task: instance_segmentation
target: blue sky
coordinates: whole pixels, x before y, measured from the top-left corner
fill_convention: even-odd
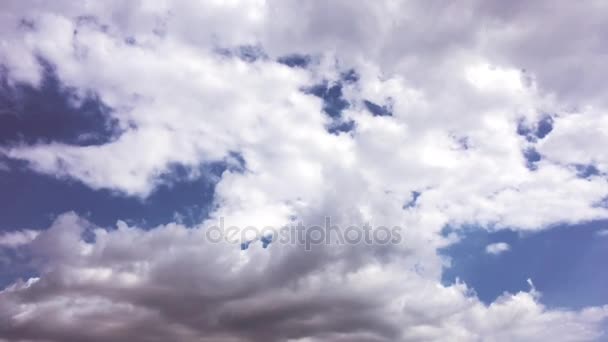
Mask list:
[[[171,222],[176,214],[183,216],[185,223],[192,225],[204,218],[212,204],[214,185],[221,173],[230,166],[225,163],[219,162],[200,165],[201,176],[190,177],[190,171],[177,164],[162,174],[162,184],[147,198],[130,197],[114,191],[92,189],[75,180],[55,177],[34,172],[22,161],[5,159],[6,169],[0,170],[3,193],[0,224],[5,229],[47,227],[58,215],[68,211],[74,211],[101,226],[110,226],[121,220],[151,227]],[[22,143],[57,142],[88,146],[102,144],[116,138],[120,133],[105,113],[112,110],[93,97],[78,104],[71,103],[74,94],[60,84],[51,70],[47,70],[40,89],[22,84],[12,88],[5,84],[2,92],[3,106],[9,112],[0,117],[0,140],[4,146]]]
[[[604,341],[608,327],[608,274],[604,271],[608,253],[608,94],[603,86],[608,70],[604,67],[607,6],[600,2],[571,3],[470,0],[457,5],[424,1],[242,1],[226,2],[177,0],[162,2],[5,1],[0,8],[0,341],[211,341],[228,342],[459,341]],[[338,235],[309,244],[274,238],[298,223],[308,243],[323,233]],[[372,241],[353,239],[349,233],[372,233]],[[376,238],[385,232],[390,237],[385,244]]]
[[[444,282],[453,282],[457,277],[474,288],[478,296],[486,302],[490,303],[505,292],[517,292],[529,289],[527,279],[531,279],[538,290],[542,292],[544,304],[554,307],[571,307],[578,308],[608,301],[608,278],[605,272],[598,272],[608,255],[608,240],[600,234],[608,227],[608,221],[597,221],[578,225],[560,225],[551,229],[536,233],[518,233],[508,230],[493,232],[476,229],[462,233],[462,241],[445,249],[445,254],[451,258],[452,264],[443,275]],[[489,244],[503,242],[509,244],[510,249],[498,255],[489,255],[484,248]]]

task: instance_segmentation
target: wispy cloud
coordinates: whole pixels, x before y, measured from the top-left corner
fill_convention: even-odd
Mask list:
[[[32,230],[22,230],[20,231],[7,232],[0,234],[0,246],[5,247],[15,247],[27,244],[34,240],[38,236],[39,232]]]
[[[599,229],[596,233],[597,236],[599,237],[608,238],[608,228],[600,230]]]
[[[504,242],[497,242],[499,243],[494,243],[487,245],[485,249],[486,253],[494,255],[498,255],[510,250],[510,245]]]

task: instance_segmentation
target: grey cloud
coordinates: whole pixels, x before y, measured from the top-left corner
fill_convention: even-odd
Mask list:
[[[215,245],[202,243],[200,230],[171,225],[144,231],[134,227],[108,231],[96,229],[96,242],[85,242],[78,237],[88,223],[72,214],[64,214],[30,246],[44,264],[39,279],[13,285],[0,294],[0,336],[8,340],[89,341],[163,341],[288,341],[300,339],[335,341],[347,340],[380,341],[440,340],[459,329],[463,341],[473,340],[473,336],[485,336],[488,340],[506,341],[513,337],[523,341],[538,337],[530,334],[527,327],[568,321],[572,326],[562,332],[568,340],[585,340],[595,333],[581,330],[585,323],[572,320],[574,313],[544,312],[529,294],[522,293],[487,307],[466,294],[462,285],[444,288],[413,273],[402,270],[402,276],[381,269],[394,269],[400,262],[384,264],[375,259],[374,254],[364,249],[357,250],[366,257],[355,260],[346,257],[327,259],[319,265],[310,254],[297,257],[303,263],[310,259],[314,266],[294,265],[287,256],[300,251],[292,246],[273,246],[269,249],[253,248],[243,253],[232,245]],[[501,320],[499,311],[530,310],[535,319],[512,326],[503,331],[485,328],[487,318]],[[608,308],[587,315],[591,321],[608,314]],[[64,250],[71,250],[76,255],[66,260]],[[161,250],[157,244],[161,239],[165,244]],[[295,266],[300,272],[286,272]],[[451,326],[453,320],[464,327]]]

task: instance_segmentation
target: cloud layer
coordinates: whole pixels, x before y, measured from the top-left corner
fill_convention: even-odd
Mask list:
[[[433,1],[316,2],[272,1],[63,2],[7,1],[0,15],[0,60],[6,84],[40,86],[45,76],[45,64],[72,96],[75,109],[92,93],[110,109],[108,114],[121,132],[107,142],[85,146],[49,140],[0,146],[2,157],[25,161],[31,170],[145,200],[165,179],[175,165],[185,167],[195,179],[201,166],[220,161],[230,164],[216,185],[212,211],[206,220],[187,228],[177,222],[147,230],[121,222],[115,227],[97,227],[72,213],[61,215],[38,235],[29,230],[1,236],[13,267],[33,268],[38,276],[16,282],[0,293],[0,338],[9,341],[466,341],[585,341],[599,338],[608,307],[598,306],[576,311],[543,307],[538,290],[504,295],[489,305],[482,304],[466,284],[440,285],[442,269],[448,264],[437,251],[454,240],[441,232],[446,226],[535,231],[556,225],[608,218],[608,157],[601,143],[608,135],[603,88],[598,86],[608,73],[600,64],[606,49],[601,43],[606,6],[601,2],[555,6],[552,2],[465,1],[457,6]],[[244,252],[233,245],[208,243],[204,238],[205,227],[223,217],[232,226],[279,227],[297,220],[319,225],[327,215],[341,227],[365,224],[403,227],[403,242],[388,246],[318,246],[307,252],[301,246],[273,244],[264,250],[257,242]],[[286,56],[304,56],[301,65],[285,63]],[[497,255],[502,248],[487,250]]]

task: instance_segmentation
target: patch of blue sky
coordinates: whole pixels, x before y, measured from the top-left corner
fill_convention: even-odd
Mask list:
[[[277,59],[277,62],[288,66],[294,68],[305,68],[309,66],[309,65],[312,61],[312,57],[308,55],[296,54],[289,54],[291,55],[282,56]]]
[[[534,143],[539,139],[543,139],[553,130],[553,126],[554,120],[550,115],[544,115],[537,123],[533,124],[527,123],[523,119],[518,122],[517,129],[517,133],[522,136],[526,137],[527,141]]]
[[[363,102],[367,110],[374,116],[392,116],[392,110],[390,106],[384,105],[379,105],[375,103],[368,100],[364,100]]]
[[[97,145],[105,143],[117,138],[121,131],[117,120],[113,119],[111,115],[112,109],[107,106],[94,94],[88,94],[83,98],[70,88],[63,85],[57,78],[51,65],[41,60],[44,71],[43,79],[41,85],[37,88],[24,84],[9,84],[6,78],[6,73],[0,73],[0,145],[21,144],[31,144],[43,142],[58,142],[76,145]]]
[[[512,293],[530,290],[526,280],[531,278],[535,286],[542,294],[542,302],[551,307],[561,307],[580,308],[591,305],[608,304],[608,272],[605,272],[608,255],[608,228],[608,221],[595,221],[576,225],[562,225],[538,232],[525,234],[515,232],[511,230],[489,231],[476,228],[457,230],[446,229],[444,233],[455,232],[461,236],[461,241],[442,250],[443,254],[451,259],[451,267],[445,269],[443,276],[444,283],[449,284],[460,278],[475,290],[480,299],[486,303],[490,303],[506,291]],[[510,249],[496,255],[487,253],[486,248],[489,244],[506,242]]]
[[[177,220],[188,226],[201,222],[212,208],[215,186],[222,172],[232,166],[223,161],[202,165],[195,178],[190,175],[191,171],[184,166],[176,165],[160,177],[158,186],[150,196],[144,199],[130,197],[108,190],[94,190],[77,181],[40,174],[28,169],[22,161],[5,160],[9,170],[0,170],[0,208],[0,230],[11,230],[24,228],[37,229],[48,227],[56,216],[68,211],[74,211],[98,225],[107,227],[115,225],[118,219],[147,228]]]

